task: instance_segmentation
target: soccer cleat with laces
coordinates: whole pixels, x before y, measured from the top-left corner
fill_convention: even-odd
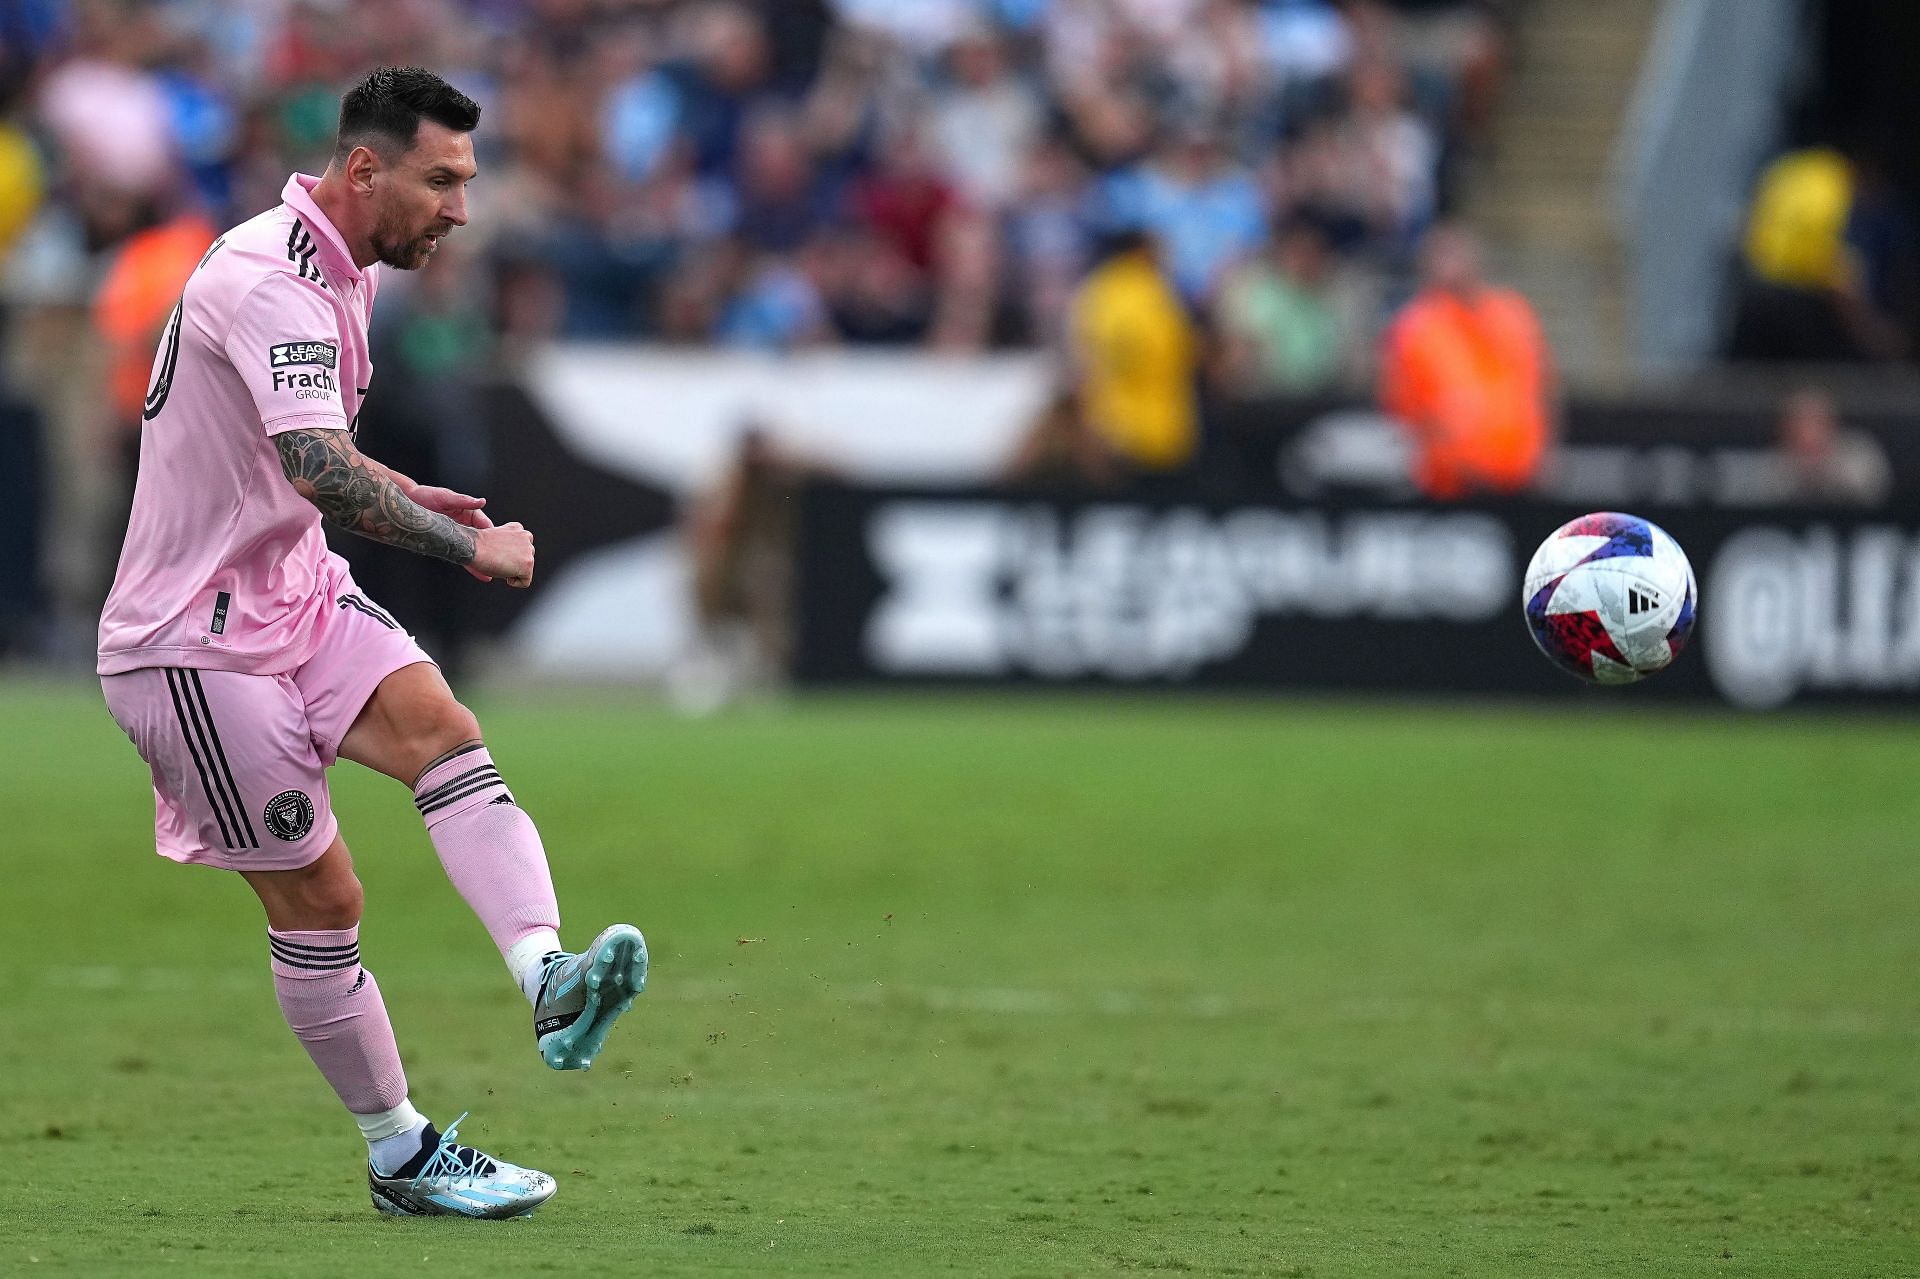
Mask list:
[[[420,1156],[391,1176],[383,1176],[369,1163],[369,1185],[373,1206],[384,1214],[399,1216],[457,1215],[475,1218],[502,1219],[527,1215],[554,1195],[557,1183],[546,1173],[515,1166],[455,1142],[458,1126],[468,1115],[463,1114],[441,1134],[427,1126]]]
[[[615,1020],[631,1006],[635,997],[645,989],[648,959],[644,938],[638,929],[623,923],[606,928],[582,954],[550,957],[534,1005],[534,1025],[539,1052],[548,1066],[559,1070],[589,1068],[600,1051]]]

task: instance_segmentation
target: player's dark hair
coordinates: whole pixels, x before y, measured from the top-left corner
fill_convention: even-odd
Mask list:
[[[481,116],[481,106],[433,73],[418,67],[382,67],[373,69],[343,96],[335,156],[342,159],[356,146],[366,145],[389,157],[411,150],[421,121],[427,119],[458,132],[473,132]]]

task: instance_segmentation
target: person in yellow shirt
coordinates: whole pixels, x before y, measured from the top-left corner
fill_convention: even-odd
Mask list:
[[[1148,474],[1178,471],[1193,461],[1200,440],[1197,383],[1201,353],[1196,328],[1160,262],[1157,247],[1149,235],[1135,232],[1118,239],[1106,260],[1085,279],[1071,302],[1071,336],[1081,399],[1089,422],[1132,469]]]
[[[0,117],[0,259],[5,257],[36,214],[44,194],[43,175],[37,151],[26,133],[13,123]]]
[[[1806,289],[1840,289],[1849,287],[1856,274],[1845,236],[1855,191],[1852,167],[1838,151],[1822,147],[1787,153],[1768,167],[1755,194],[1743,244],[1747,265],[1756,277],[1776,285]]]
[[[1863,252],[1862,243],[1885,242],[1889,226],[1898,227],[1904,218],[1890,206],[1878,168],[1865,153],[1854,155],[1833,147],[1810,147],[1781,155],[1764,170],[1756,187],[1741,244],[1742,271],[1728,353],[1732,359],[1837,361],[1898,358],[1907,345],[1891,312],[1897,309],[1892,281],[1896,274],[1883,254]]]

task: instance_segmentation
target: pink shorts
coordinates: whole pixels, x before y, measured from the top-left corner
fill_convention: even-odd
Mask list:
[[[400,668],[431,660],[406,630],[360,593],[350,577],[342,574],[331,591],[337,605],[324,611],[319,642],[310,661],[289,673],[265,676],[188,668],[145,668],[100,678],[110,712],[150,766],[156,796],[156,852],[172,860],[244,871],[298,869],[317,859],[338,835],[326,778],[342,740],[382,680]]]

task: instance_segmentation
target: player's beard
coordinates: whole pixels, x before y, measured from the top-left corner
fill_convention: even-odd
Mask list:
[[[430,230],[410,235],[406,226],[396,217],[387,217],[376,224],[370,236],[370,243],[380,263],[402,270],[414,270],[424,266],[433,249],[433,242],[428,237],[434,233]]]

